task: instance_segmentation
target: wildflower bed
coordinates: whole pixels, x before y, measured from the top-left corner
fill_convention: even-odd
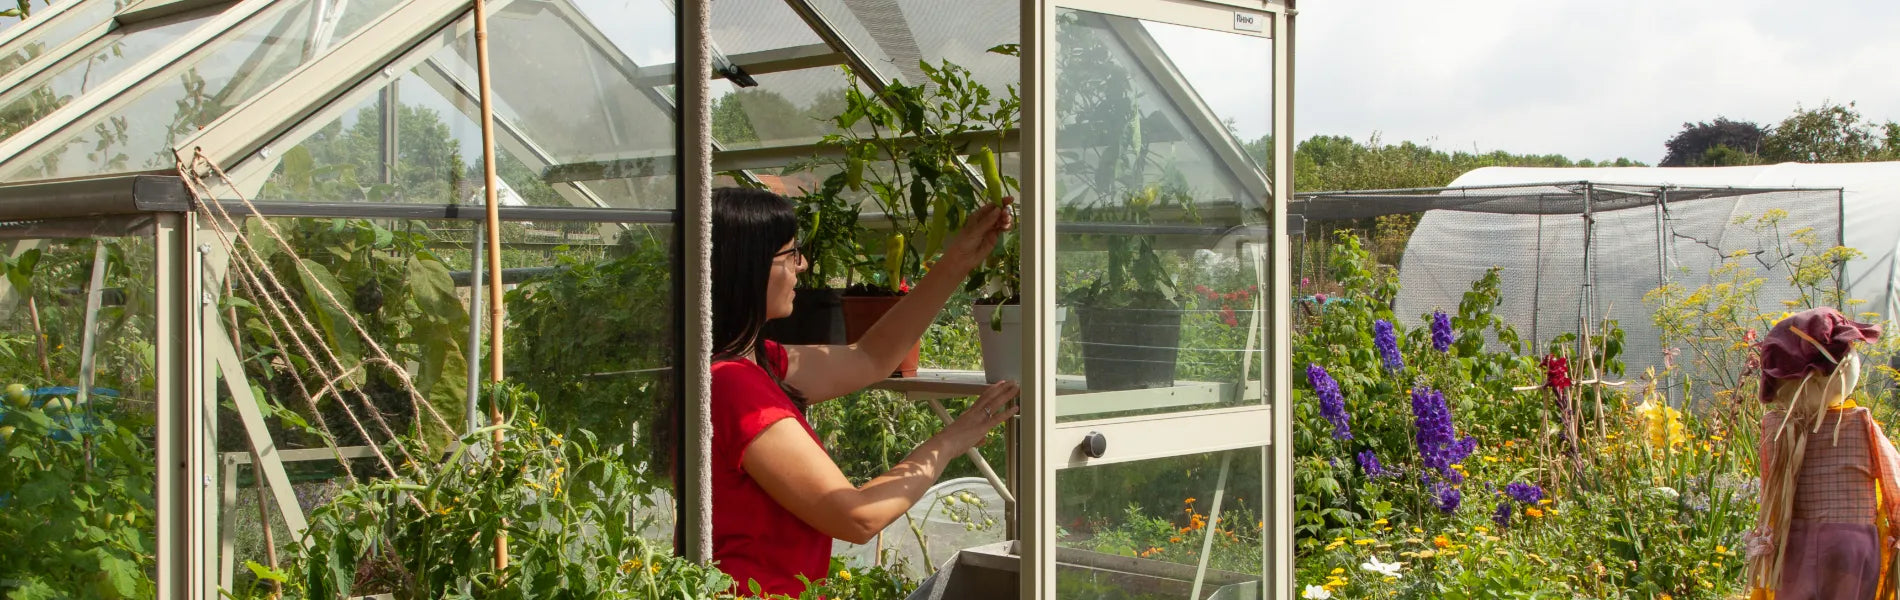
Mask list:
[[[1623,335],[1615,322],[1601,323],[1587,340],[1568,334],[1537,348],[1490,312],[1499,304],[1501,277],[1496,270],[1474,283],[1459,307],[1408,319],[1387,309],[1398,290],[1395,272],[1374,262],[1355,239],[1343,236],[1328,262],[1338,288],[1306,291],[1349,300],[1310,311],[1296,327],[1294,367],[1306,369],[1306,385],[1296,385],[1297,590],[1303,598],[1497,598],[1502,597],[1723,598],[1743,596],[1740,536],[1755,521],[1757,485],[1755,448],[1759,418],[1748,340],[1779,317],[1754,305],[1764,278],[1789,276],[1804,298],[1779,310],[1855,303],[1824,291],[1814,269],[1764,272],[1741,266],[1722,270],[1711,284],[1692,289],[1676,285],[1650,294],[1666,345],[1693,359],[1627,375],[1619,358]],[[1875,373],[1857,399],[1883,417],[1892,417],[1894,370],[1887,365],[1894,343],[1868,350]],[[1844,261],[1853,252],[1834,249],[1816,254]],[[1681,398],[1673,405],[1664,398],[1672,383]]]

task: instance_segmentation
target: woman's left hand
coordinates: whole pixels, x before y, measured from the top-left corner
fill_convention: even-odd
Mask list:
[[[952,266],[965,271],[974,269],[990,256],[1001,234],[1013,227],[1013,219],[1007,207],[1013,203],[1013,198],[1006,196],[1001,204],[985,204],[970,215],[952,240],[945,246],[939,264]]]

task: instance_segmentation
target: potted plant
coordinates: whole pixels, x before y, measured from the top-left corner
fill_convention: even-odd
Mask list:
[[[967,70],[946,61],[937,66],[920,62],[929,84],[914,86],[895,81],[873,97],[854,86],[847,88],[845,110],[831,120],[839,132],[826,136],[825,143],[838,147],[845,158],[843,171],[834,176],[839,194],[848,191],[866,194],[881,214],[875,232],[860,232],[856,264],[849,270],[842,304],[847,342],[854,342],[908,291],[909,282],[926,272],[948,238],[984,199],[984,192],[961,159],[969,150],[971,134],[1008,130],[1020,112],[1020,99],[1012,86],[1002,98],[976,82]],[[914,376],[918,354],[915,348],[897,371],[900,376]],[[992,51],[1009,52],[1002,46]]]
[[[844,172],[829,176],[817,191],[804,190],[795,198],[802,234],[799,248],[809,262],[808,268],[799,275],[794,301],[794,310],[790,316],[768,322],[762,332],[766,338],[784,344],[835,345],[848,343],[846,332],[842,290],[834,283],[844,279],[853,267],[857,253],[856,241],[865,231],[859,222],[859,207],[842,196],[847,183]]]
[[[1080,342],[1088,388],[1102,391],[1170,387],[1174,382],[1183,311],[1173,279],[1156,249],[1156,235],[1132,233],[1127,235],[1100,235],[1107,252],[1106,265],[1100,277],[1067,295],[1077,312],[1080,326]],[[1152,186],[1131,195],[1119,205],[1074,210],[1074,220],[1107,222],[1135,226],[1151,222],[1150,210],[1177,203],[1192,208],[1186,195]]]

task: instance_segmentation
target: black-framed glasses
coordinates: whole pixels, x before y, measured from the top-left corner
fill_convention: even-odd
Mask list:
[[[794,262],[801,262],[806,259],[802,253],[802,246],[799,240],[795,239],[792,242],[792,247],[774,254],[772,258],[775,261],[780,258],[790,256],[796,257]]]

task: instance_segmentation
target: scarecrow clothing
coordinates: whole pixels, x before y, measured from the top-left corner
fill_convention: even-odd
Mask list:
[[[1796,481],[1789,525],[1782,548],[1783,556],[1778,586],[1770,595],[1758,589],[1755,598],[1771,597],[1780,600],[1859,600],[1874,598],[1882,580],[1882,566],[1891,563],[1892,547],[1880,541],[1891,539],[1880,525],[1881,499],[1895,491],[1900,459],[1866,407],[1834,408],[1824,412],[1820,433],[1810,434]],[[1762,456],[1772,459],[1769,444],[1782,427],[1783,413],[1776,411],[1765,416],[1762,423]],[[1764,465],[1764,473],[1775,472],[1774,465]],[[1892,598],[1891,589],[1881,598]]]
[[[1777,406],[1763,418],[1760,441],[1761,473],[1760,513],[1755,528],[1743,536],[1751,598],[1782,600],[1895,600],[1900,569],[1896,569],[1896,525],[1900,523],[1900,455],[1869,412],[1846,399],[1858,374],[1854,345],[1879,339],[1880,327],[1851,321],[1833,308],[1817,308],[1780,320],[1756,347],[1762,372],[1760,400]]]

